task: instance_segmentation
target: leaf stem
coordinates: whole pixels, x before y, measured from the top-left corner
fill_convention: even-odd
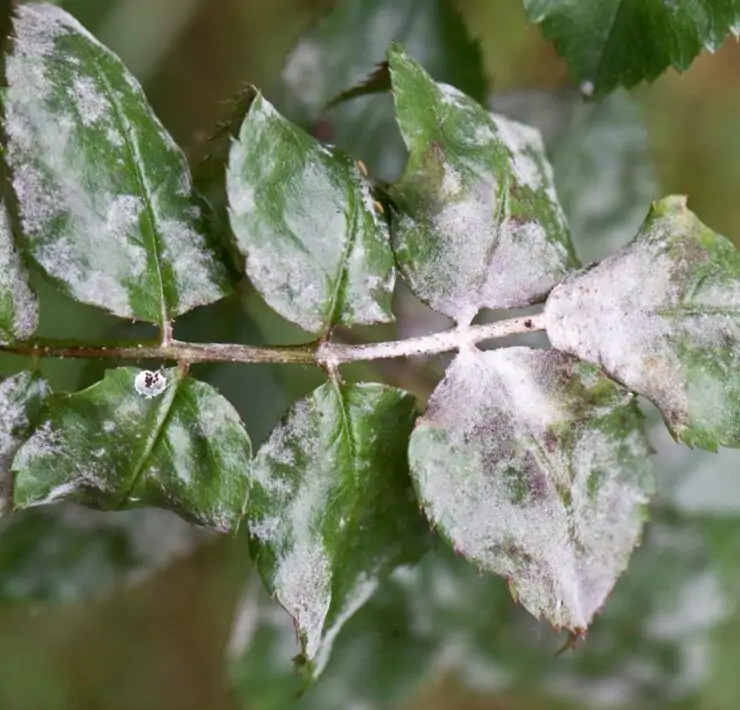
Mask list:
[[[262,347],[238,344],[182,342],[174,339],[160,343],[113,343],[109,345],[75,344],[60,340],[43,339],[0,346],[0,351],[35,358],[71,358],[137,360],[152,359],[174,361],[191,364],[209,362],[271,363],[288,364],[312,364],[331,370],[342,364],[354,362],[436,354],[458,350],[487,341],[524,333],[545,330],[542,314],[498,321],[490,324],[460,327],[437,333],[403,340],[363,344],[345,344],[332,342],[312,343],[295,346],[272,346]]]

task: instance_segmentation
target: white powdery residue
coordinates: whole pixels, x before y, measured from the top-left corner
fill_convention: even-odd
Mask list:
[[[487,182],[478,176],[477,182],[469,186],[465,197],[446,201],[433,217],[432,226],[439,244],[434,256],[411,271],[410,278],[415,291],[436,309],[462,323],[469,322],[482,307],[496,309],[522,307],[543,296],[563,277],[568,253],[564,245],[550,236],[538,222],[513,219],[506,215],[497,216],[500,206],[497,199],[498,185],[491,175]],[[418,228],[408,216],[400,217],[398,233]]]
[[[27,270],[15,245],[5,205],[0,202],[0,308],[9,305],[8,319],[0,313],[0,343],[27,339],[32,336],[38,326],[38,302],[29,284]]]
[[[168,458],[176,475],[183,485],[187,486],[191,484],[193,475],[192,464],[196,461],[195,452],[192,445],[192,436],[187,424],[176,416],[171,416],[164,432],[164,436],[167,442]]]
[[[318,409],[323,406],[320,391],[294,405],[286,422],[278,426],[258,453],[252,471],[253,481],[269,494],[269,509],[250,521],[264,544],[269,545],[276,557],[276,568],[273,575],[274,593],[287,610],[297,621],[299,633],[304,640],[307,657],[312,658],[320,647],[325,619],[331,604],[332,573],[330,560],[321,536],[319,521],[332,485],[333,451],[325,445],[325,438],[316,428],[322,425]],[[293,458],[287,451],[300,451],[302,475],[299,482],[293,482],[297,475],[286,462]],[[275,534],[268,538],[271,528]]]
[[[100,90],[94,81],[89,77],[75,77],[72,89],[69,89],[71,97],[76,104],[80,119],[85,126],[91,126],[97,122],[102,118],[111,114],[112,108],[108,99]]]
[[[575,554],[568,532],[568,515],[547,472],[529,449],[520,445],[521,437],[541,437],[558,410],[549,405],[538,411],[535,403],[524,403],[525,411],[518,419],[518,398],[535,394],[537,387],[533,381],[528,388],[522,380],[540,355],[526,347],[488,352],[467,352],[456,359],[430,401],[429,409],[412,436],[410,456],[427,512],[463,555],[513,581],[520,601],[535,614],[545,613],[557,625],[585,628],[593,611],[583,607]],[[532,490],[524,501],[518,499],[511,478],[513,470],[523,477],[519,485],[530,485]],[[417,438],[427,429],[445,431],[444,443],[423,433],[425,443],[417,449]],[[554,456],[545,466],[556,468],[563,465]],[[513,351],[518,351],[519,365],[512,366]]]
[[[671,277],[676,267],[664,252],[644,236],[589,269],[578,273],[555,288],[548,298],[544,312],[547,333],[553,347],[601,365],[605,370],[632,389],[649,397],[664,412],[685,413],[688,405],[687,391],[677,377],[680,367],[674,347],[667,338],[671,331],[671,323],[660,316],[658,312],[675,304],[678,295]]]
[[[287,555],[281,558],[274,579],[276,597],[297,622],[300,634],[305,640],[305,654],[308,659],[313,659],[321,644],[325,618],[331,605],[331,562],[320,545],[308,544],[301,542],[291,547]]]
[[[29,424],[26,407],[26,402],[35,397],[40,399],[47,394],[46,386],[40,382],[30,390],[30,373],[24,372],[0,381],[0,516],[9,508],[12,492],[12,485],[11,464],[16,453],[23,442],[23,435]]]
[[[594,428],[582,427],[571,456],[573,476],[571,488],[571,503],[573,532],[579,544],[579,574],[585,607],[594,610],[601,608],[619,575],[626,569],[632,552],[639,540],[644,523],[644,511],[649,502],[649,495],[652,490],[651,452],[647,440],[637,427],[623,437],[618,438]]]
[[[111,433],[115,430],[117,426],[115,422],[111,420],[105,420],[102,425],[104,433]]]
[[[213,255],[208,249],[204,235],[195,229],[193,225],[181,220],[160,218],[155,223],[161,237],[161,247],[165,265],[172,269],[176,281],[178,302],[175,315],[184,313],[199,305],[217,300],[225,294],[216,279],[216,269]]]
[[[492,115],[500,139],[505,145],[511,155],[511,167],[516,181],[521,185],[535,191],[541,190],[545,182],[543,172],[538,162],[532,155],[539,156],[541,161],[546,162],[544,147],[540,132],[534,127],[528,126],[498,115]]]
[[[326,630],[320,647],[314,660],[314,672],[316,676],[320,674],[328,662],[334,641],[346,622],[368,601],[378,587],[378,578],[374,575],[365,574],[358,579],[342,608],[337,614],[331,626]]]

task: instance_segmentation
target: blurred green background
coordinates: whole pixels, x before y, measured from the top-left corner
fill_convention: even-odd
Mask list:
[[[740,456],[728,450],[717,455],[689,452],[671,442],[654,412],[649,411],[651,440],[657,451],[659,493],[645,540],[587,640],[570,653],[554,656],[564,640],[514,606],[502,581],[482,576],[440,548],[414,570],[400,570],[344,629],[324,678],[300,700],[294,700],[289,660],[296,653],[289,619],[267,601],[251,571],[245,540],[218,539],[194,530],[168,513],[141,511],[101,515],[65,505],[0,518],[0,710],[226,710],[295,707],[350,710],[402,707],[487,709],[534,708],[740,708]],[[714,56],[701,55],[686,75],[669,72],[653,85],[614,95],[599,105],[584,104],[569,84],[567,68],[525,19],[520,0],[69,0],[61,3],[122,58],[141,81],[157,114],[197,167],[215,123],[229,112],[226,101],[246,83],[255,84],[292,119],[365,160],[376,177],[393,179],[403,167],[404,156],[387,97],[364,98],[323,115],[322,103],[367,74],[392,39],[399,39],[437,78],[457,85],[499,111],[542,127],[554,165],[559,188],[582,260],[598,259],[631,238],[653,198],[670,193],[689,194],[690,206],[710,227],[740,242],[740,46],[732,39]],[[240,410],[255,444],[260,444],[290,402],[310,390],[322,378],[311,368],[219,365],[195,368],[195,374],[218,386]],[[305,337],[271,312],[246,285],[214,309],[192,312],[175,324],[178,337],[196,340],[288,343]],[[42,303],[42,335],[61,337],[138,337],[146,330],[66,300],[36,277]],[[423,402],[440,374],[445,358],[430,361],[356,368],[349,376],[389,381],[412,390]],[[397,327],[369,333],[376,338],[415,334],[444,326],[445,320],[424,308],[400,286],[396,301]],[[108,363],[44,362],[42,368],[57,389],[72,390],[97,380]],[[0,358],[0,370],[11,373],[25,363],[7,356]]]

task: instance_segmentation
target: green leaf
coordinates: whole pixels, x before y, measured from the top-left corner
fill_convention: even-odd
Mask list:
[[[0,201],[0,344],[27,339],[33,335],[38,325],[38,299],[30,287],[28,273],[14,242],[9,219],[5,205]]]
[[[571,267],[577,266],[565,220],[554,190],[551,166],[545,156],[539,131],[492,114],[471,99],[449,86],[435,83],[422,67],[396,46],[390,50],[389,58],[398,122],[411,155],[402,180],[390,190],[399,212],[394,221],[393,241],[399,266],[415,294],[439,311],[467,325],[482,307],[494,309],[522,307],[542,300]]]
[[[246,431],[231,404],[207,384],[181,375],[177,369],[163,371],[166,386],[160,394],[148,398],[135,390],[135,382],[142,371],[130,367],[107,371],[104,379],[79,393],[51,397],[43,409],[40,426],[17,454],[12,468],[15,473],[14,504],[18,508],[64,500],[106,510],[130,507],[154,506],[172,509],[188,521],[223,532],[237,529],[246,501],[251,447]]]
[[[295,619],[304,659],[317,675],[327,662],[333,639],[346,620],[367,601],[382,576],[400,564],[416,560],[425,549],[427,531],[416,506],[408,474],[406,449],[415,414],[414,398],[398,390],[378,384],[342,385],[333,381],[323,385],[293,407],[287,417],[258,452],[252,471],[252,484],[247,516],[252,543],[252,554],[270,592]]]
[[[162,324],[195,307],[216,301],[229,291],[227,268],[217,258],[203,231],[203,219],[195,202],[185,157],[153,114],[140,86],[117,57],[91,36],[76,20],[59,8],[44,4],[29,4],[16,8],[13,50],[7,61],[8,88],[5,97],[8,162],[13,170],[13,185],[18,198],[22,229],[31,255],[63,291],[80,301],[101,307],[119,316]]]
[[[642,431],[642,417],[631,394],[604,376],[596,367],[556,352],[517,347],[486,352],[465,350],[453,362],[412,434],[409,453],[413,479],[426,514],[460,554],[485,569],[507,577],[514,596],[536,617],[543,615],[556,627],[584,632],[625,568],[641,533],[645,506],[653,488],[648,443]]]
[[[97,511],[69,504],[61,504],[18,511],[4,518],[0,536],[0,600],[25,604],[76,603],[104,595],[122,584],[139,582],[159,568],[191,551],[204,537],[204,531],[188,524],[170,512],[156,509],[144,509],[110,512]]]
[[[673,435],[688,445],[713,450],[720,446],[740,447],[740,382],[737,353],[740,342],[740,254],[730,241],[708,228],[686,207],[686,198],[673,196],[654,203],[635,240],[609,258],[561,283],[552,293],[544,309],[548,337],[555,348],[600,364],[607,373],[656,404]]]
[[[232,228],[240,251],[246,258],[246,273],[270,306],[287,319],[314,333],[324,332],[336,324],[365,324],[392,321],[391,298],[395,276],[386,223],[371,193],[370,185],[356,163],[339,151],[328,149],[282,116],[259,94],[254,100],[231,151],[227,184]]]
[[[572,72],[581,83],[585,94],[605,94],[620,85],[630,88],[645,80],[652,81],[670,66],[680,71],[686,70],[701,50],[716,51],[730,32],[736,33],[740,18],[740,3],[736,0],[693,0],[686,2],[659,0],[601,0],[597,2],[573,2],[569,0],[523,0],[531,22],[541,24],[544,35],[553,40],[558,51],[568,62]]]
[[[410,48],[425,68],[441,80],[453,84],[481,102],[484,98],[486,85],[480,48],[470,37],[454,0],[356,0],[352,2],[341,2],[302,37],[287,59],[283,73],[284,96],[279,105],[292,120],[311,126],[318,135],[365,162],[373,175],[390,183],[399,178],[405,162],[405,148],[396,124],[392,96],[361,97],[328,110],[327,105],[342,92],[365,81],[373,68],[384,63],[389,42],[398,41]]]
[[[11,470],[11,464],[16,453],[25,440],[30,437],[42,404],[49,394],[49,388],[45,381],[36,373],[25,371],[7,378],[0,383],[0,516],[10,507],[13,484]]]

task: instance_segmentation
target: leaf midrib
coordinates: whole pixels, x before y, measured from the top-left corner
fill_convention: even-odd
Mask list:
[[[147,183],[140,168],[140,153],[128,130],[129,123],[125,118],[125,113],[104,71],[98,71],[97,74],[107,94],[113,108],[113,116],[122,134],[129,158],[129,162],[132,168],[144,200],[146,219],[149,229],[145,230],[151,244],[151,250],[154,260],[159,288],[160,302],[160,326],[164,326],[169,320],[164,288],[164,283],[160,261],[158,236],[159,232],[156,225],[156,217],[152,203],[152,195],[146,187]],[[96,67],[100,64],[96,61]]]
[[[124,494],[114,507],[116,509],[122,509],[139,483],[147,462],[161,438],[173,408],[174,402],[184,377],[178,373],[173,379],[171,384],[166,388],[166,399],[159,404],[156,421],[150,432],[139,460],[135,464],[130,484]]]

